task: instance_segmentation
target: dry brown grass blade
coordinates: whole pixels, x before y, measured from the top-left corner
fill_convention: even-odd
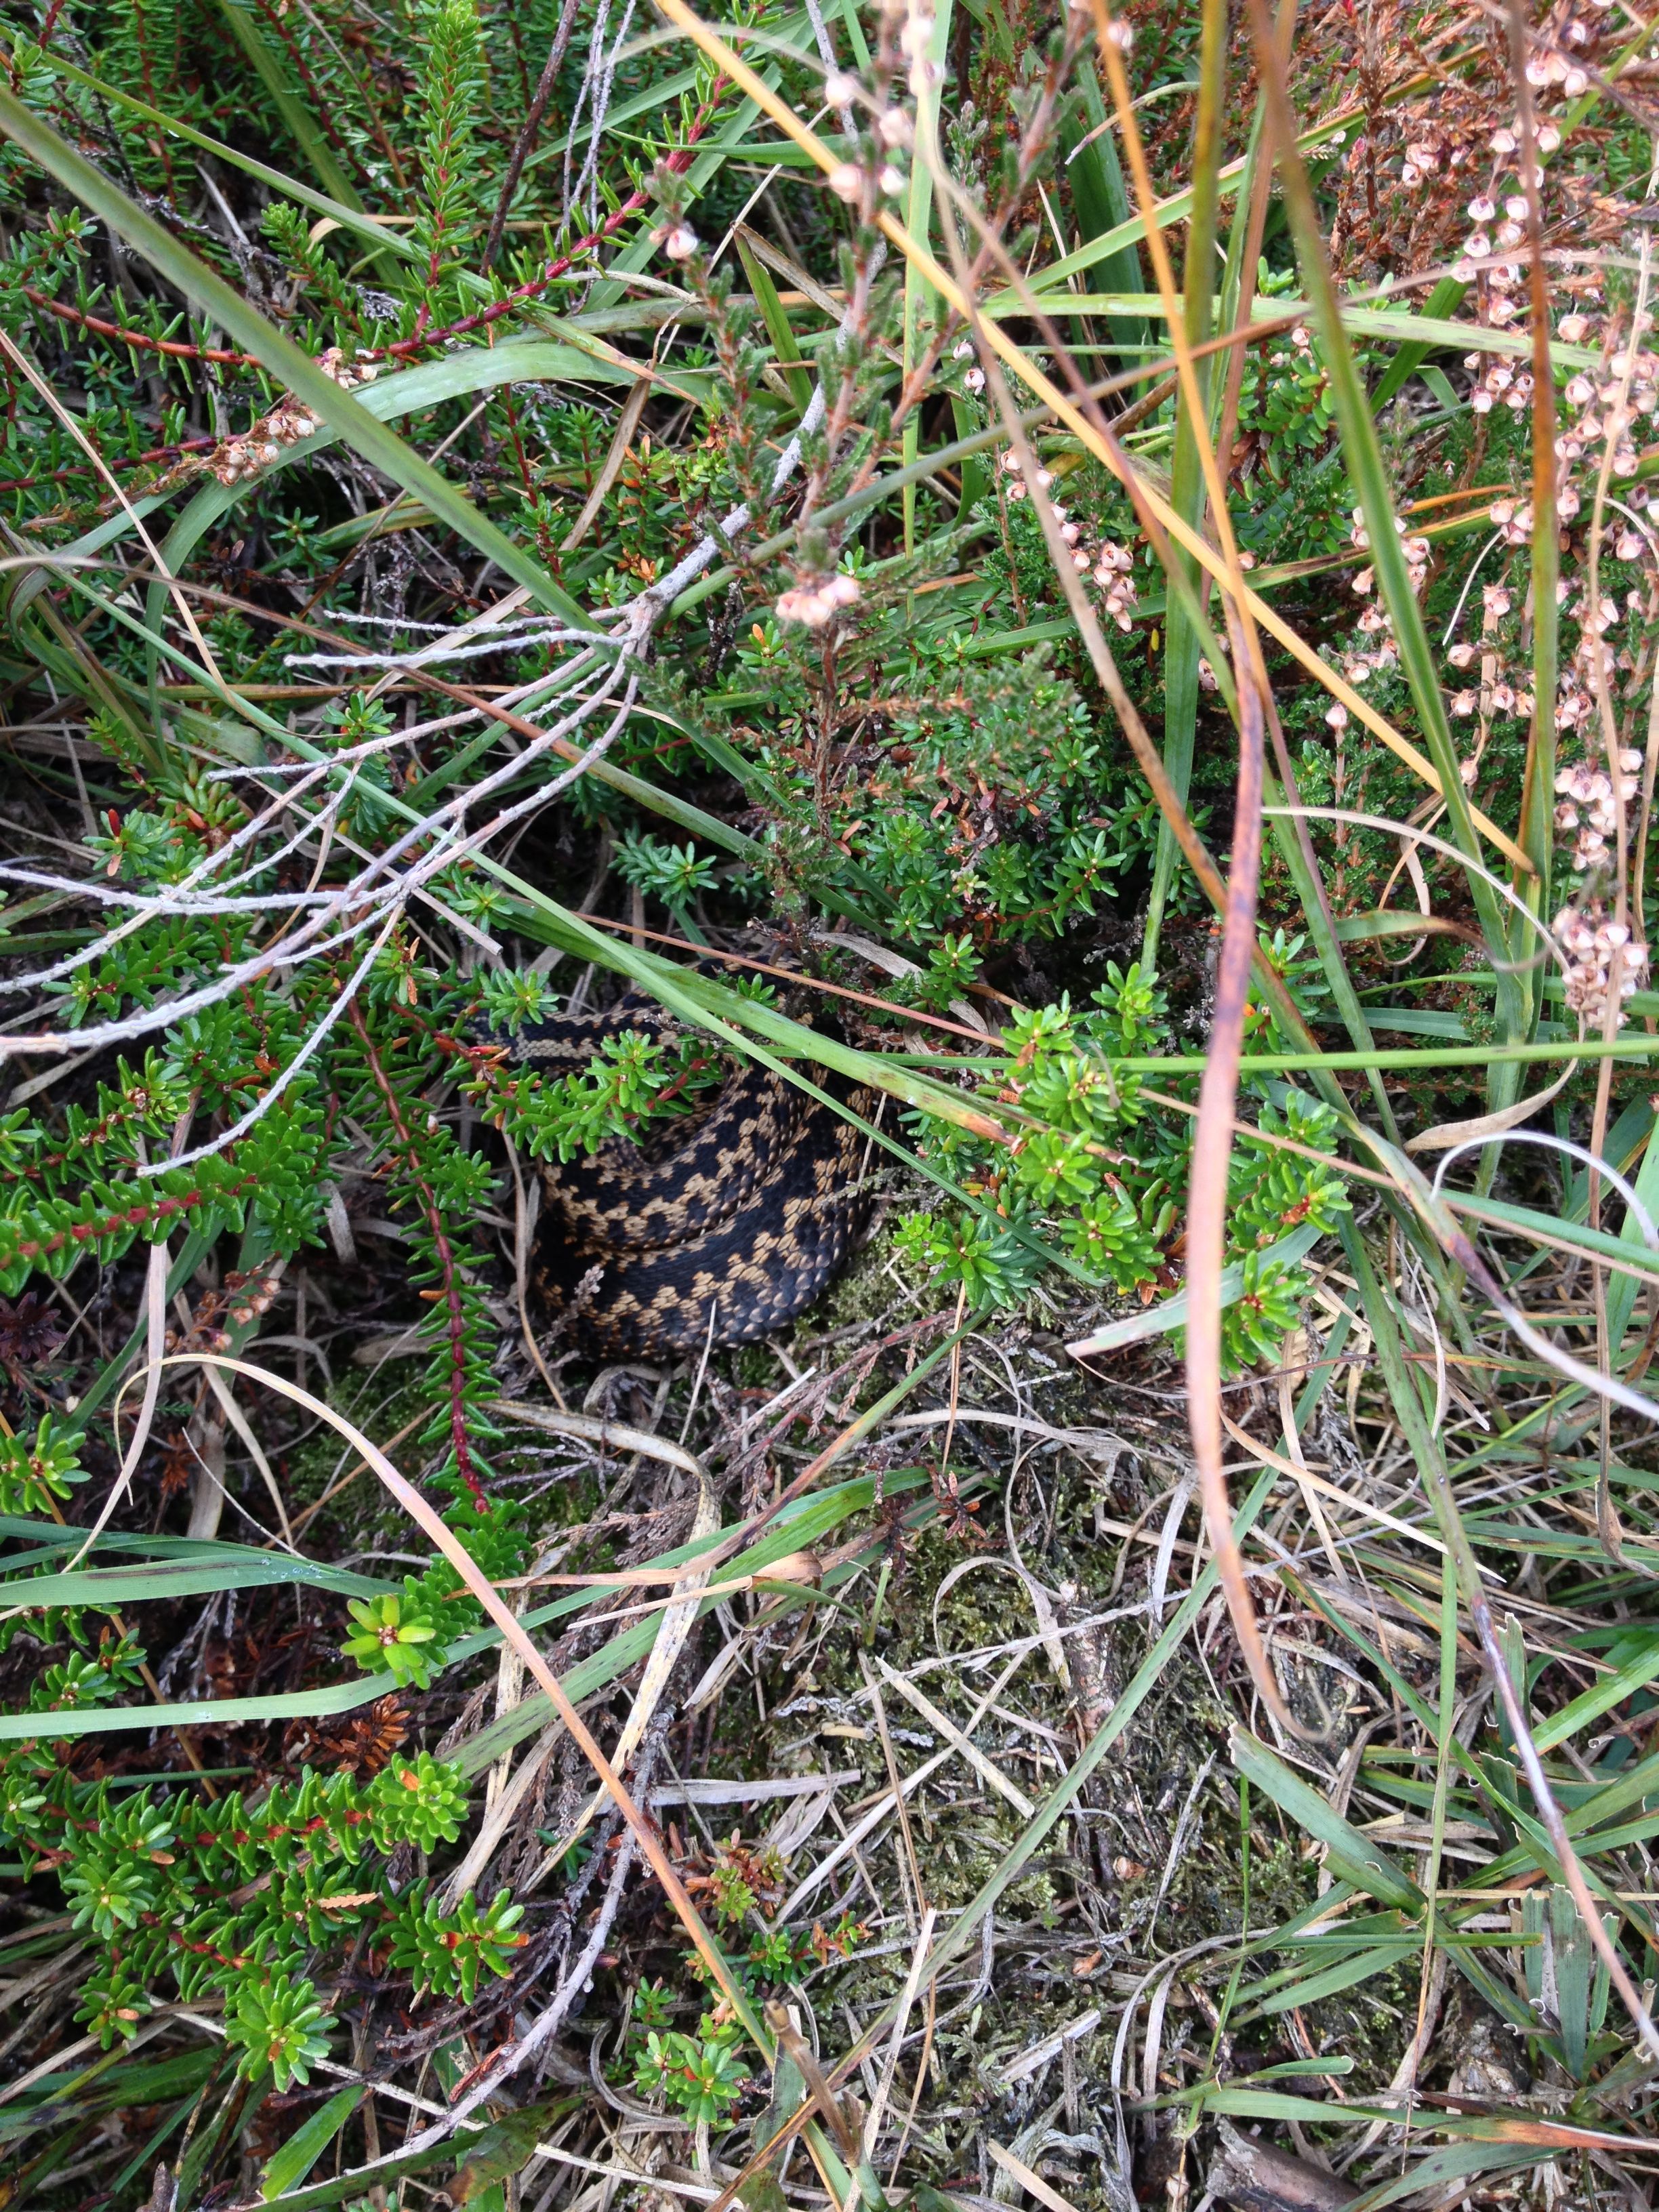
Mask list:
[[[709,1583],[712,1568],[696,1560],[681,1570],[675,1579],[673,1596],[662,1610],[655,1639],[629,1714],[614,1747],[611,1761],[618,1771],[625,1768],[640,1744],[698,1616],[703,1591]],[[704,1475],[699,1480],[691,1540],[705,1540],[718,1532],[720,1514],[713,1486]],[[569,1830],[549,1852],[545,1864],[556,1864],[602,1808],[610,1784],[598,1790]]]
[[[158,1404],[166,1322],[166,1294],[169,1260],[167,1243],[164,1240],[150,1246],[145,1291],[146,1354],[144,1365],[130,1375],[117,1398],[114,1415],[116,1439],[118,1444],[118,1414],[121,1400],[142,1374],[143,1392],[136,1426],[114,1482],[97,1518],[70,1565],[76,1568],[89,1554],[126,1494],[149,1437]]]
[[[1405,1151],[1414,1157],[1428,1152],[1450,1150],[1471,1141],[1498,1136],[1521,1126],[1553,1101],[1577,1073],[1581,1063],[1574,1059],[1555,1081],[1540,1091],[1528,1094],[1506,1108],[1468,1119],[1437,1124],[1406,1140]]]
[[[1517,0],[1510,0],[1506,13],[1525,216],[1532,348],[1532,513],[1553,518],[1557,511],[1558,471],[1556,442],[1559,409],[1551,358],[1550,300],[1543,246],[1543,222],[1534,104],[1526,73],[1526,24]],[[1534,632],[1534,702],[1522,787],[1521,839],[1538,873],[1540,897],[1547,905],[1552,836],[1551,805],[1556,747],[1554,703],[1557,647],[1554,620],[1548,617]],[[1535,532],[1532,562],[1534,604],[1541,588],[1547,602],[1553,595],[1559,564],[1552,532]]]
[[[625,461],[652,392],[651,381],[642,376],[635,382],[618,418],[609,451],[587,501],[560,549],[567,555],[578,548],[601,513],[608,495]]]
[[[1012,2153],[988,2136],[985,2148],[993,2160],[1000,2166],[1030,2195],[1049,2212],[1078,2212],[1075,2205]]]
[[[1235,803],[1234,838],[1206,1062],[1201,1085],[1188,1196],[1187,1257],[1188,1310],[1185,1365],[1188,1415],[1206,1529],[1240,1649],[1264,1703],[1285,1733],[1304,1739],[1306,1732],[1292,1717],[1278,1689],[1259,1631],[1236,1538],[1223,1463],[1222,1380],[1222,1290],[1234,1116],[1255,937],[1261,841],[1264,716],[1261,693],[1247,673],[1239,688],[1239,769]]]
[[[1288,1476],[1299,1488],[1312,1525],[1318,1536],[1337,1583],[1346,1584],[1351,1578],[1320,1501],[1321,1487],[1329,1495],[1334,1486],[1319,1486],[1305,1462],[1296,1426],[1288,1372],[1281,1367],[1277,1381],[1283,1431],[1291,1456],[1275,1451],[1249,1435],[1223,1411],[1220,1417],[1225,1433],[1258,1462]]]
[[[813,2054],[794,2027],[785,2007],[773,2000],[766,2007],[768,2025],[801,2075],[807,2089],[810,2103],[833,2132],[844,2158],[854,2166],[861,2155],[858,2135]]]

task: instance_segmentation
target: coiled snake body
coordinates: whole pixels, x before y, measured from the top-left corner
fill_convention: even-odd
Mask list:
[[[542,1164],[542,1212],[532,1260],[538,1300],[595,1349],[622,1356],[692,1351],[754,1340],[798,1316],[848,1259],[866,1210],[858,1189],[863,1137],[838,1115],[765,1068],[734,1066],[721,1088],[685,1117],[654,1127],[641,1144],[611,1139],[592,1154]],[[658,1008],[627,1000],[605,1013],[568,1015],[524,1029],[512,1048],[517,1060],[556,1076],[584,1068],[602,1041],[631,1031],[668,1036],[674,1028]],[[814,1072],[832,1096],[845,1089]]]

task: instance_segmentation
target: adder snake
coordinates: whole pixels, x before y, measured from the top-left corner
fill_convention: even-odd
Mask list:
[[[862,1136],[839,1115],[768,1069],[733,1066],[723,1085],[684,1117],[651,1128],[641,1144],[612,1138],[593,1154],[542,1164],[542,1210],[532,1261],[538,1301],[595,1350],[622,1356],[686,1352],[754,1340],[794,1319],[832,1279],[848,1259],[866,1210],[859,1191]],[[647,1002],[627,1000],[605,1013],[564,1015],[524,1029],[512,1048],[520,1061],[556,1075],[585,1067],[602,1042],[630,1030],[667,1036],[673,1024]]]

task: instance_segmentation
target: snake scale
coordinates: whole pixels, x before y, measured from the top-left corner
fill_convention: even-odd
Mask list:
[[[641,1143],[611,1138],[592,1154],[542,1163],[542,1206],[531,1262],[538,1304],[581,1343],[621,1357],[684,1352],[751,1341],[793,1320],[825,1287],[849,1258],[866,1211],[859,1190],[862,1136],[839,1115],[768,1069],[732,1062],[723,1084],[683,1117],[648,1128]],[[524,1027],[511,1048],[520,1063],[556,1076],[584,1069],[604,1040],[633,1031],[669,1039],[678,1032],[658,1007],[630,997],[605,1012],[568,1014]],[[830,1095],[865,1101],[814,1070]]]

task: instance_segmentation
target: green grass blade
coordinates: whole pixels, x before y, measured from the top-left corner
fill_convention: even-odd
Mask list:
[[[1082,95],[1081,124],[1088,142],[1070,154],[1066,166],[1079,236],[1084,242],[1107,238],[1129,224],[1131,209],[1114,133],[1092,59],[1085,56],[1078,65],[1078,85]],[[1133,243],[1125,243],[1097,265],[1106,291],[1138,295],[1142,283],[1138,253]],[[1118,366],[1130,368],[1151,335],[1145,309],[1108,317],[1108,327],[1114,340],[1127,351],[1119,356]],[[1075,145],[1079,135],[1077,125],[1067,125],[1066,143]]]
[[[142,1567],[79,1570],[54,1575],[0,1577],[0,1595],[7,1603],[22,1603],[32,1608],[50,1606],[83,1606],[105,1612],[144,1602],[168,1602],[195,1595],[292,1584],[304,1585],[354,1596],[374,1596],[397,1584],[281,1552],[263,1553],[243,1547],[239,1557],[220,1561],[181,1560]]]
[[[739,226],[735,243],[748,281],[783,372],[797,414],[803,414],[811,401],[813,378],[805,365],[787,315],[770,274],[754,252]]]
[[[1372,413],[1379,414],[1429,357],[1434,347],[1432,339],[1403,342],[1371,392]],[[1466,297],[1468,287],[1455,278],[1442,278],[1426,299],[1425,318],[1430,321],[1451,319]]]
[[[364,2085],[354,2084],[337,2092],[305,2121],[267,2162],[261,2179],[261,2197],[267,2203],[301,2185],[321,2154],[335,2139],[368,2093]]]
[[[366,214],[355,194],[349,198],[324,193],[262,162],[234,144],[210,137],[179,118],[146,104],[122,88],[85,71],[55,52],[52,62],[54,72],[154,126],[164,130],[323,217],[328,217],[379,253],[393,259],[413,260],[419,258],[412,241]]]
[[[1188,1310],[1187,1291],[1182,1290],[1146,1309],[1105,1324],[1070,1348],[1081,1357],[1120,1349],[1131,1343],[1144,1341],[1185,1326]],[[1262,1259],[1291,1267],[1308,1255],[1326,1232],[1304,1222],[1267,1249]],[[1223,1270],[1220,1286],[1222,1308],[1236,1303],[1245,1293],[1243,1265],[1236,1262]]]
[[[1316,879],[1295,822],[1282,811],[1270,815],[1273,837],[1298,896],[1301,919],[1318,955],[1334,999],[1354,1048],[1363,1053],[1375,1049],[1370,1024],[1342,954],[1340,927],[1333,926],[1322,884]],[[1399,1138],[1395,1116],[1379,1073],[1370,1074],[1371,1097],[1381,1127],[1394,1142]],[[1284,794],[1270,773],[1263,777],[1264,805],[1269,809],[1283,807]]]
[[[545,383],[563,386],[585,381],[622,382],[627,374],[554,339],[518,337],[496,345],[470,345],[436,361],[395,371],[352,395],[366,413],[385,425],[451,400],[516,383]],[[240,504],[253,496],[282,471],[307,463],[343,439],[343,432],[326,425],[299,446],[280,447],[276,461],[228,486],[210,479],[198,489],[160,547],[165,562],[173,574],[182,574],[204,536]],[[124,513],[65,550],[72,556],[103,549],[132,527]],[[147,614],[151,628],[159,630],[167,599],[167,586],[157,580],[147,591]],[[152,684],[157,671],[152,649]]]
[[[1609,1343],[1616,1354],[1636,1308],[1637,1285],[1631,1277],[1620,1273],[1609,1284],[1606,1296]],[[1651,1219],[1659,1224],[1659,1145],[1651,1131],[1632,1187]],[[1635,1211],[1629,1210],[1620,1233],[1620,1242],[1641,1250],[1646,1246]]]
[[[1338,1875],[1386,1904],[1414,1914],[1422,1911],[1425,1899],[1415,1882],[1374,1842],[1334,1810],[1323,1796],[1259,1740],[1237,1729],[1230,1744],[1234,1766],[1326,1849],[1328,1863]]]
[[[378,1672],[318,1690],[208,1701],[85,1709],[50,1714],[16,1712],[0,1715],[0,1742],[32,1740],[48,1731],[54,1739],[131,1730],[330,1717],[357,1710],[386,1692],[392,1677]],[[853,1514],[867,1511],[874,1495],[874,1477],[866,1476],[801,1501],[778,1516],[769,1533],[728,1563],[731,1577],[757,1575],[793,1551],[807,1547]],[[654,1613],[646,1614],[562,1677],[572,1701],[580,1701],[611,1686],[648,1654],[659,1630]],[[538,1691],[469,1743],[462,1762],[477,1772],[544,1721],[549,1701]],[[586,1608],[615,1603],[614,1590],[572,1592],[524,1615],[526,1626],[537,1626]],[[501,1632],[489,1627],[459,1639],[451,1647],[449,1665],[457,1667],[500,1646]],[[694,1559],[716,1540],[712,1538],[664,1555],[663,1564],[675,1565]],[[887,1479],[890,1493],[921,1486],[927,1478],[900,1474]],[[903,1387],[921,1379],[921,1362]]]
[[[1364,514],[1379,596],[1391,619],[1401,662],[1440,784],[1455,841],[1471,865],[1465,872],[1486,942],[1498,963],[1510,960],[1510,937],[1497,896],[1486,880],[1435,659],[1396,528],[1394,500],[1365,389],[1346,332],[1307,171],[1298,153],[1284,82],[1270,70],[1264,82],[1288,214],[1305,288],[1317,324],[1344,460]],[[1513,1042],[1526,1033],[1525,994],[1512,975],[1504,975],[1498,988],[1504,1036]],[[1266,46],[1258,12],[1258,49]]]

